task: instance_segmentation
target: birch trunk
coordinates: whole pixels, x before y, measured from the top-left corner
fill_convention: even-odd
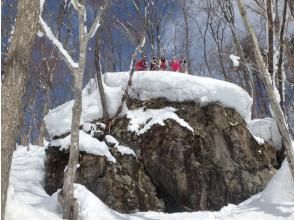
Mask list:
[[[107,7],[110,1],[106,0],[99,9],[98,13],[92,26],[90,29],[89,33],[87,33],[86,28],[86,20],[84,19],[86,16],[86,9],[84,5],[84,1],[79,2],[76,0],[79,22],[79,63],[78,68],[73,69],[74,81],[74,105],[72,111],[71,138],[71,142],[69,160],[64,175],[63,189],[59,196],[59,199],[63,206],[63,219],[78,220],[78,204],[74,196],[74,188],[73,186],[76,174],[78,164],[79,154],[79,128],[82,109],[82,85],[88,44],[89,40],[93,37],[99,28],[101,23],[103,13]]]
[[[282,110],[284,110],[284,88],[283,90],[284,84],[283,67],[284,48],[285,47],[284,42],[284,34],[286,22],[287,12],[287,0],[285,0],[284,3],[283,14],[283,18],[280,32],[279,41],[280,46],[278,63],[277,66],[278,66],[277,75],[277,85],[280,95],[281,100],[280,103]]]
[[[81,5],[78,11],[79,23],[79,41],[80,45],[79,50],[79,67],[73,71],[74,81],[74,105],[72,109],[71,139],[71,142],[69,160],[64,174],[63,191],[63,218],[68,219],[74,219],[74,216],[78,216],[77,215],[78,210],[74,209],[75,205],[74,192],[73,184],[75,179],[76,172],[78,164],[79,152],[79,128],[82,109],[82,85],[85,66],[87,47],[87,40],[85,31],[84,26],[84,17],[85,9],[84,5]]]
[[[21,106],[21,102],[23,95],[25,92],[25,87],[27,79],[28,67],[28,63],[31,53],[32,45],[38,26],[38,18],[40,9],[39,4],[39,0],[20,0],[18,3],[18,12],[15,25],[15,31],[13,35],[7,58],[8,59],[4,70],[4,79],[2,83],[1,93],[2,93],[1,97],[2,101],[1,106],[1,118],[2,128],[1,133],[2,137],[1,142],[1,195],[1,219],[4,219],[5,208],[11,163],[13,150],[15,150],[17,129],[19,128],[20,120],[23,114]]]
[[[250,37],[253,44],[253,47],[256,60],[256,64],[259,69],[258,73],[264,84],[269,97],[270,104],[280,132],[282,137],[283,144],[286,150],[288,163],[289,165],[293,180],[294,180],[294,151],[292,145],[290,134],[284,117],[284,114],[279,103],[275,96],[274,87],[272,83],[271,77],[263,60],[256,36],[254,31],[249,21],[243,0],[237,0],[240,13],[245,27]]]

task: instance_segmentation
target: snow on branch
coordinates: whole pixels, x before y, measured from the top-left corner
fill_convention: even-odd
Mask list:
[[[107,7],[110,1],[108,0],[106,0],[102,6],[98,9],[98,12],[93,24],[92,25],[88,34],[88,40],[94,37],[100,25],[100,21],[103,13]]]
[[[46,35],[52,42],[57,48],[61,54],[62,54],[66,61],[67,65],[71,68],[78,68],[79,66],[79,64],[73,60],[71,56],[69,54],[64,48],[62,44],[54,35],[51,29],[50,28],[43,19],[42,16],[43,6],[45,1],[44,0],[40,0],[40,11],[39,22],[43,30]]]
[[[239,62],[240,58],[239,56],[234,56],[236,55],[231,54],[229,57],[233,63],[234,68],[235,67],[238,67],[240,63],[240,60]]]

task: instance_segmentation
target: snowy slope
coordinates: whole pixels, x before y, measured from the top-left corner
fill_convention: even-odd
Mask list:
[[[10,182],[7,199],[6,212],[6,220],[26,219],[27,220],[59,220],[61,215],[62,209],[56,201],[55,195],[51,197],[45,192],[44,187],[45,168],[44,164],[45,160],[45,154],[44,147],[34,146],[30,145],[30,151],[27,151],[27,147],[22,146],[18,146],[16,151],[14,152],[12,162],[10,176]]]
[[[212,102],[217,102],[229,107],[234,108],[248,122],[251,117],[251,110],[252,100],[246,91],[234,84],[206,77],[201,77],[178,73],[165,71],[147,71],[145,72],[135,72],[132,85],[130,92],[130,97],[143,100],[159,98],[165,98],[171,101],[183,102],[184,101],[193,101],[205,105]],[[47,129],[52,136],[58,136],[70,132],[72,114],[73,100],[72,100],[50,111],[45,120]],[[105,90],[108,108],[110,116],[114,115],[121,101],[122,93],[128,79],[129,72],[120,72],[118,73],[107,73],[104,78],[105,82]],[[91,121],[102,117],[102,110],[100,100],[100,96],[94,80],[91,80],[83,91],[83,99],[82,112],[80,124]],[[126,108],[123,113],[128,113]]]
[[[75,186],[75,195],[80,205],[80,220],[95,220],[99,219],[110,220],[148,220],[153,219],[172,220],[209,219],[214,220],[218,219],[245,220],[294,220],[294,183],[291,177],[287,162],[284,162],[282,167],[272,179],[264,191],[252,197],[239,205],[229,205],[216,212],[203,211],[188,213],[179,213],[169,214],[154,212],[141,212],[133,214],[121,214],[109,208],[98,198],[90,192],[84,186],[77,184]],[[14,153],[13,157],[7,205],[6,212],[6,220],[13,220],[25,219],[30,220],[60,220],[62,215],[62,211],[57,199],[57,192],[50,197],[46,194],[43,187],[44,167],[45,152],[43,147],[32,146],[30,152],[24,147],[20,146]]]

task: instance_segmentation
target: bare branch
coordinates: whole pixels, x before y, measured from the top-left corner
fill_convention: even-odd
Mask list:
[[[40,14],[39,18],[39,22],[44,32],[49,39],[50,40],[51,40],[53,44],[57,47],[58,51],[62,54],[65,59],[66,63],[71,70],[74,69],[78,68],[79,64],[75,62],[69,54],[64,48],[61,42],[55,37],[50,28],[43,19]]]
[[[93,24],[92,25],[88,34],[87,40],[89,40],[93,37],[94,37],[100,25],[101,19],[103,13],[106,9],[108,6],[110,2],[109,0],[106,0],[98,10],[98,12]]]

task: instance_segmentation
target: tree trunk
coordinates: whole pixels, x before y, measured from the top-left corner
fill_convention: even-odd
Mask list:
[[[70,154],[68,164],[64,173],[64,178],[62,194],[63,196],[63,218],[68,219],[73,219],[73,217],[78,210],[74,210],[74,190],[73,185],[77,168],[79,155],[79,130],[80,120],[82,108],[82,79],[83,75],[82,68],[78,68],[74,73],[74,105],[72,111],[71,139]]]
[[[99,90],[100,96],[100,100],[98,101],[101,101],[103,112],[103,121],[107,124],[109,120],[108,108],[107,105],[106,96],[104,90],[103,84],[101,67],[100,60],[100,35],[101,34],[97,33],[96,41],[95,56],[95,60],[96,76],[98,85],[97,85]]]
[[[209,20],[208,20],[210,16],[210,12],[209,10],[207,17],[204,33],[202,33],[201,28],[196,18],[195,19],[196,24],[199,31],[201,37],[203,41],[203,54],[206,67],[209,75],[212,76],[212,72],[208,61],[207,54],[206,44],[207,42],[206,37],[209,25]]]
[[[108,129],[110,130],[112,123],[113,125],[115,121],[121,112],[123,108],[123,104],[127,101],[129,93],[128,95],[128,93],[130,88],[132,84],[132,79],[135,72],[135,58],[136,58],[138,53],[141,52],[143,47],[144,47],[145,41],[145,36],[144,34],[140,42],[136,48],[132,56],[130,67],[130,72],[129,77],[124,93],[122,97],[121,103],[112,119],[111,120],[110,124],[108,125]]]
[[[43,146],[46,132],[46,125],[44,120],[42,120],[41,124],[40,129],[37,145],[42,146]],[[47,85],[45,95],[45,102],[43,108],[43,116],[46,116],[48,114],[49,110],[49,104],[50,96],[49,98],[50,89],[51,87]]]
[[[75,179],[79,156],[79,131],[80,121],[82,109],[82,87],[83,79],[85,68],[85,64],[87,52],[88,43],[90,39],[94,36],[101,23],[103,13],[106,9],[109,4],[110,0],[105,0],[102,5],[99,9],[98,14],[95,18],[94,22],[91,27],[89,32],[87,34],[85,27],[85,22],[84,18],[86,14],[86,9],[83,1],[78,1],[76,0],[75,4],[79,4],[78,10],[79,26],[79,42],[80,46],[79,51],[79,63],[78,68],[73,69],[74,81],[74,105],[72,109],[71,139],[70,153],[69,158],[68,164],[64,173],[63,189],[59,196],[59,199],[63,206],[63,218],[71,220],[77,220],[78,216],[78,204],[74,196],[74,189],[73,185]]]
[[[289,0],[289,7],[292,17],[294,17],[294,0]]]
[[[278,65],[277,76],[277,88],[278,88],[281,100],[280,101],[281,108],[284,109],[284,92],[283,90],[285,77],[283,75],[283,65],[284,49],[285,45],[284,44],[284,33],[286,20],[287,14],[287,0],[284,1],[283,18],[280,33],[280,37],[279,42],[280,46],[279,57],[277,67]]]
[[[44,84],[45,88],[45,98],[43,108],[42,116],[44,117],[48,114],[49,110],[50,94],[51,88],[52,90],[53,78],[53,74],[56,69],[57,66],[59,61],[59,58],[54,58],[53,63],[53,65],[50,64],[50,59],[43,59],[42,63],[44,72],[41,72],[41,76],[43,75],[42,80],[43,80],[42,84]],[[44,145],[44,141],[46,136],[46,125],[44,119],[41,122],[40,129],[37,141],[37,145],[42,146]],[[53,48],[51,52],[51,56],[53,56],[54,48]]]
[[[78,163],[79,151],[79,130],[80,120],[82,108],[82,82],[84,70],[86,54],[86,46],[84,42],[85,38],[84,37],[84,22],[82,22],[83,19],[81,14],[79,11],[79,33],[80,45],[79,68],[74,70],[73,74],[74,78],[74,105],[72,109],[71,139],[70,153],[69,158],[68,164],[64,173],[64,178],[62,194],[63,196],[63,218],[68,219],[73,219],[74,213],[78,211],[74,209],[74,190],[73,185],[77,168]]]
[[[158,24],[156,27],[156,38],[157,44],[156,42],[157,46],[157,58],[159,59],[161,56],[161,46],[160,48],[161,44],[161,40],[160,31],[160,27]]]
[[[184,5],[183,10],[184,15],[185,31],[185,51],[187,63],[187,70],[189,74],[192,74],[191,65],[190,49],[189,38],[189,33],[188,16],[187,12]]]
[[[33,41],[38,27],[38,18],[40,9],[38,0],[20,0],[18,3],[18,12],[15,25],[15,30],[8,53],[8,58],[4,72],[4,78],[1,90],[2,94],[1,96],[2,100],[1,107],[2,110],[1,117],[2,128],[1,133],[2,137],[1,142],[1,180],[1,219],[4,219],[5,207],[7,192],[9,181],[9,175],[13,150],[15,149],[16,143],[16,135],[18,132],[21,115],[23,114],[22,109],[21,102],[23,95],[25,92],[25,88],[28,70],[28,63],[31,53]]]
[[[24,127],[24,113],[20,115],[20,119],[18,120],[20,120],[19,127],[20,128],[19,133],[19,141],[20,143],[18,144],[25,146],[28,144],[27,141],[26,132],[22,132],[22,129],[20,129]],[[24,111],[24,109],[23,107],[21,111],[25,112]]]
[[[268,70],[271,76],[273,76],[274,68],[273,58],[274,52],[274,27],[272,11],[272,0],[267,0],[266,3],[267,18],[268,38]]]
[[[80,121],[82,109],[82,85],[85,66],[87,47],[87,38],[84,36],[86,35],[84,27],[84,12],[85,8],[83,4],[78,10],[79,24],[79,41],[80,45],[79,56],[79,67],[73,71],[74,81],[74,105],[72,109],[71,139],[70,153],[69,158],[68,164],[64,173],[64,178],[62,194],[63,198],[63,218],[67,219],[71,219],[75,220],[74,217],[78,215],[76,214],[78,211],[75,204],[73,183],[74,183],[76,172],[78,164],[79,152],[79,131]]]
[[[284,117],[284,114],[275,96],[274,87],[268,70],[263,60],[256,36],[254,31],[249,21],[246,10],[244,5],[243,0],[237,0],[240,13],[245,27],[253,43],[253,47],[255,56],[257,62],[256,63],[259,69],[258,73],[265,84],[266,90],[269,96],[270,105],[272,110],[280,132],[281,133],[283,145],[284,145],[286,150],[288,163],[294,181],[294,151],[292,145],[290,134]]]

